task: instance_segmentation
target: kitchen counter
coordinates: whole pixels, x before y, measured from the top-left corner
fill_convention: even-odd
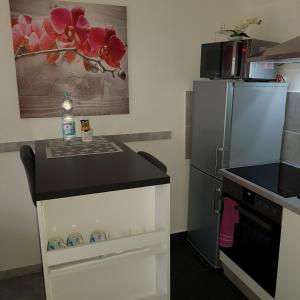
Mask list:
[[[47,300],[84,299],[90,300],[99,298],[99,292],[106,299],[155,299],[170,300],[169,284],[170,236],[170,177],[126,146],[114,139],[106,138],[101,147],[97,147],[102,143],[95,141],[87,147],[83,147],[74,140],[67,147],[65,143],[51,144],[47,141],[37,142],[35,147],[36,159],[36,179],[37,211],[46,296]],[[72,232],[80,236],[76,241],[81,240],[78,246],[70,246],[57,250],[48,250],[48,241],[59,236],[65,243]],[[92,242],[91,236],[102,232],[101,242]],[[108,153],[113,147],[117,151]],[[78,156],[78,152],[85,154]]]
[[[37,201],[97,193],[150,186],[170,183],[170,177],[164,173],[122,143],[115,140],[111,140],[115,143],[124,151],[121,152],[79,156],[72,156],[61,158],[47,158],[46,153],[47,141],[42,141],[36,142],[35,148],[36,158],[36,189]]]
[[[230,169],[221,169],[220,174],[224,177],[236,183],[241,185],[246,188],[256,193],[281,206],[290,210],[297,214],[300,214],[300,199],[295,196],[286,198],[276,193],[253,182],[235,174],[230,171]]]

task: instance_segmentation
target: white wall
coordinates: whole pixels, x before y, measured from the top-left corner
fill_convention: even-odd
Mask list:
[[[187,227],[188,163],[184,158],[185,110],[185,91],[192,89],[192,79],[199,79],[200,46],[202,42],[214,41],[214,33],[223,22],[230,26],[236,23],[246,15],[247,1],[235,0],[220,1],[216,0],[148,0],[108,1],[95,0],[88,2],[128,5],[128,27],[130,98],[130,115],[89,117],[96,134],[110,134],[170,130],[173,134],[171,140],[136,143],[130,145],[134,149],[144,149],[159,157],[167,164],[171,178],[171,232],[185,231]],[[25,181],[25,174],[20,164],[17,153],[0,154],[0,222],[1,244],[6,243],[5,249],[0,245],[0,271],[13,268],[39,263],[37,228],[34,208],[31,203]],[[0,4],[0,38],[1,42],[0,53],[0,87],[1,91],[0,104],[0,142],[4,142],[59,137],[61,132],[59,118],[43,119],[20,119],[19,115],[17,91],[11,37],[8,0],[2,0]],[[17,231],[24,237],[17,243],[13,241]]]
[[[186,230],[187,221],[188,161],[184,160],[185,91],[192,89],[192,80],[199,78],[200,43],[214,41],[214,33],[223,22],[229,27],[237,23],[247,15],[260,17],[264,21],[262,25],[251,30],[252,36],[281,42],[299,34],[300,20],[298,16],[300,5],[299,0],[254,0],[248,1],[230,0],[226,1],[212,0],[106,0],[94,0],[85,2],[127,5],[128,9],[129,78],[130,82],[130,115],[89,117],[96,134],[110,134],[167,130],[171,130],[173,134],[172,140],[133,143],[129,145],[134,149],[145,149],[162,159],[168,166],[172,180],[171,193],[171,231],[176,232]],[[0,154],[0,238],[3,242],[0,248],[0,271],[40,263],[35,211],[30,199],[24,172],[18,158],[18,153]],[[19,114],[16,79],[12,49],[11,33],[9,23],[9,9],[8,0],[3,0],[0,4],[0,38],[1,42],[0,53],[0,87],[1,91],[0,104],[0,142],[5,142],[60,137],[60,122],[59,118],[43,119],[20,119]],[[283,69],[290,82],[290,90],[300,91],[300,66],[292,65]],[[14,234],[18,234],[18,238],[14,239]]]

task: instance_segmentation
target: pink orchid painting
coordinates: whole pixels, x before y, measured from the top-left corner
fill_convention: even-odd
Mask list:
[[[96,115],[129,113],[127,45],[127,20],[126,7],[97,4],[85,4],[44,0],[10,0],[11,16],[11,27],[17,78],[21,118],[50,117],[61,116],[61,105],[64,91],[70,92],[74,102],[74,115]]]

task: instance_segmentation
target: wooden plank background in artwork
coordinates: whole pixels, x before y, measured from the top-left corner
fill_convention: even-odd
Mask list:
[[[63,98],[63,94],[66,89],[71,93],[74,103],[74,114],[80,116],[122,114],[129,114],[129,104],[128,77],[123,81],[117,75],[114,79],[110,73],[103,74],[99,73],[86,72],[80,57],[78,57],[78,62],[70,64],[61,58],[56,64],[50,65],[45,62],[46,54],[29,57],[24,57],[16,61],[16,68],[19,98],[20,112],[21,118],[57,117],[62,115],[62,111],[61,106]],[[65,2],[61,1],[57,2],[46,0],[10,0],[11,15],[22,14],[29,14],[41,24],[44,17],[48,16],[53,4],[64,7],[72,7],[76,5],[82,5],[86,10],[86,15],[92,26],[113,26],[116,30],[118,35],[125,44],[127,44],[127,18],[126,7],[118,6],[95,4],[85,4]],[[127,52],[121,62],[122,67],[128,76],[128,68]]]

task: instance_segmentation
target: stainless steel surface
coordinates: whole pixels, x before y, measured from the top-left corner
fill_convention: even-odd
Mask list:
[[[225,169],[220,169],[220,174],[224,177],[229,179],[242,186],[267,199],[300,215],[300,201],[297,197],[285,198],[264,188],[249,181],[228,171]]]
[[[287,90],[287,84],[270,83],[236,82],[234,89],[234,96],[232,114],[229,163],[229,167],[233,167],[272,163],[280,161],[281,145],[285,114],[285,110]]]
[[[211,264],[216,266],[215,256],[218,248],[220,201],[219,202],[220,184],[219,179],[221,175],[218,169],[230,167],[279,161],[284,118],[287,84],[216,80],[209,81],[194,81],[194,87],[192,113],[192,144],[189,199],[188,236],[191,243],[198,252]]]
[[[281,144],[285,113],[285,107],[287,91],[287,84],[237,81],[236,82],[223,80],[214,80],[210,81],[194,81],[194,93],[192,111],[192,143],[191,164],[209,175],[220,178],[217,171],[220,168],[233,167],[276,162],[280,161]],[[218,153],[217,149],[220,149],[222,156]]]
[[[228,106],[229,108],[232,104],[232,96],[233,83],[229,81],[218,80],[214,81],[195,81],[194,84],[193,103],[192,110],[192,144],[191,165],[214,177],[219,177],[215,170],[216,170],[217,158],[216,151],[217,147],[224,148],[229,147],[225,144],[227,143],[229,138],[225,133],[230,125],[230,118],[226,115]]]
[[[299,63],[300,61],[300,36],[298,36],[278,45],[272,47],[264,51],[261,55],[253,56],[248,59],[248,61],[269,61],[281,63],[295,63],[295,62]]]
[[[224,129],[223,127],[224,135],[224,139],[222,157],[222,163],[219,167],[219,169],[229,167],[230,149],[231,133],[232,113],[233,104],[234,92],[234,82],[230,82],[229,89],[228,87],[227,94],[226,107],[225,120]]]
[[[250,62],[249,65],[249,78],[258,78],[267,80],[274,79],[275,79],[276,76],[275,71],[275,64],[271,62]]]
[[[188,240],[193,246],[212,266],[216,268],[220,266],[218,255],[218,247],[219,227],[220,215],[217,211],[220,206],[219,194],[217,190],[221,188],[221,182],[215,178],[211,177],[191,166],[190,173],[189,211],[188,230]]]

